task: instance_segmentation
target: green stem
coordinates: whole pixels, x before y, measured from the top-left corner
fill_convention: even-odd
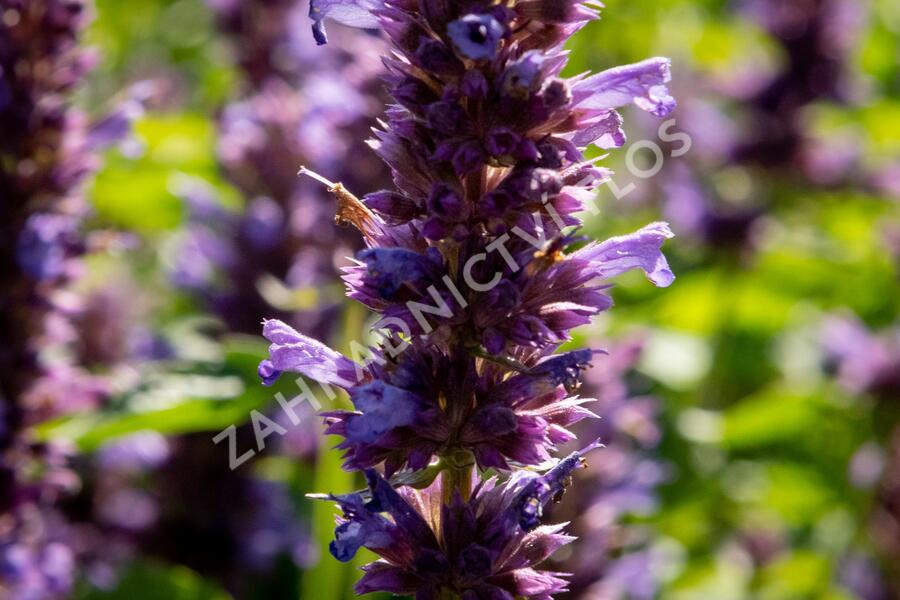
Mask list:
[[[438,600],[460,600],[460,595],[447,588],[442,588],[438,593]]]
[[[445,456],[447,466],[444,472],[442,486],[442,496],[444,503],[448,503],[453,499],[455,491],[459,493],[463,500],[468,500],[472,490],[472,475],[474,467],[474,457],[467,451],[460,450]]]
[[[523,364],[511,358],[503,356],[493,355],[489,353],[480,347],[473,347],[468,349],[472,355],[505,367],[513,371],[521,373],[528,373],[532,371],[529,368]]]

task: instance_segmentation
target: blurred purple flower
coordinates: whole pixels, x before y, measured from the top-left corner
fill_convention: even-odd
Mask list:
[[[0,193],[3,199],[0,209],[0,285],[4,293],[0,302],[0,404],[0,515],[0,594],[11,598],[34,599],[70,596],[79,554],[87,543],[67,525],[57,508],[58,501],[78,488],[78,477],[68,468],[69,454],[56,444],[36,444],[31,427],[58,415],[94,407],[106,392],[104,385],[73,359],[68,337],[75,295],[70,287],[80,270],[80,257],[90,245],[81,231],[90,209],[81,189],[99,163],[97,141],[90,137],[91,126],[84,114],[70,106],[72,95],[96,60],[94,54],[77,45],[91,15],[92,4],[85,0],[0,0]]]
[[[351,251],[355,243],[334,227],[320,225],[334,214],[333,202],[326,192],[301,188],[295,172],[304,163],[355,184],[377,185],[386,179],[384,169],[362,149],[364,137],[381,105],[378,78],[382,66],[365,54],[334,49],[313,55],[314,43],[306,36],[295,36],[291,29],[301,5],[293,0],[260,3],[214,3],[219,28],[229,37],[249,86],[248,94],[224,107],[220,119],[218,153],[226,178],[238,188],[246,203],[241,211],[225,209],[216,198],[218,192],[197,181],[185,181],[178,191],[189,207],[189,224],[182,237],[172,270],[173,282],[195,294],[234,331],[254,332],[264,315],[273,315],[320,335],[327,335],[333,322],[337,294],[332,295],[324,283],[332,275],[338,259]],[[273,306],[272,282],[290,292],[300,290],[307,299],[302,307]],[[377,37],[342,29],[338,37],[352,43],[367,44],[375,53],[379,44]]]
[[[881,333],[874,333],[855,317],[835,316],[828,319],[823,325],[821,337],[827,369],[834,371],[840,383],[852,394],[871,393],[889,398],[896,395],[900,388],[900,329],[890,328]]]
[[[565,560],[554,563],[554,567],[572,573],[570,584],[572,597],[601,598],[605,600],[655,597],[659,569],[664,559],[649,546],[650,534],[640,525],[628,524],[627,516],[651,516],[658,508],[657,487],[669,479],[668,468],[652,456],[662,434],[657,418],[660,407],[656,398],[636,395],[634,369],[642,351],[643,344],[639,335],[614,344],[607,359],[601,361],[585,375],[585,391],[596,396],[597,400],[592,409],[602,418],[583,422],[576,430],[580,437],[596,437],[605,444],[601,460],[592,462],[589,468],[579,473],[566,502],[554,506],[551,516],[555,519],[571,521],[571,531],[578,536]]]

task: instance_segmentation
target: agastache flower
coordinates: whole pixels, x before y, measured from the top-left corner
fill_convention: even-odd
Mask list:
[[[566,588],[560,575],[535,570],[536,564],[565,542],[558,527],[541,526],[544,506],[560,495],[582,455],[577,452],[548,470],[559,445],[576,438],[568,427],[592,415],[576,392],[596,352],[588,349],[556,354],[573,330],[612,305],[608,279],[636,268],[658,287],[669,286],[675,278],[660,248],[672,233],[664,222],[600,243],[584,243],[577,214],[610,173],[582,155],[590,142],[609,149],[625,142],[617,109],[630,104],[661,117],[676,106],[665,86],[670,77],[669,60],[660,58],[586,77],[563,78],[566,39],[597,15],[595,2],[523,0],[498,4],[389,0],[371,12],[393,45],[386,79],[395,99],[370,145],[391,168],[395,187],[358,199],[344,186],[304,168],[301,173],[321,182],[337,198],[337,218],[358,228],[367,246],[344,271],[348,294],[378,313],[381,337],[365,362],[339,355],[273,319],[265,322],[264,333],[272,344],[259,374],[269,385],[285,370],[346,390],[354,409],[326,411],[327,432],[341,436],[346,468],[366,470],[371,492],[334,497],[344,511],[331,552],[345,561],[365,546],[384,559],[368,566],[357,592],[386,591],[429,598],[445,593],[465,598],[548,598]],[[317,28],[326,16],[352,25],[367,2],[312,2]],[[497,469],[504,482],[482,481],[482,470]],[[425,492],[402,488],[402,481],[421,488],[434,481]]]
[[[470,451],[481,468],[509,468],[509,461],[536,465],[549,460],[556,445],[575,439],[568,427],[593,415],[584,405],[592,401],[569,395],[577,389],[582,371],[589,367],[592,351],[582,350],[555,356],[538,363],[526,372],[506,377],[507,372],[496,365],[485,365],[479,375],[470,356],[450,357],[439,351],[410,347],[395,360],[379,357],[364,367],[289,328],[286,324],[271,320],[265,323],[264,333],[271,342],[270,358],[261,363],[260,375],[268,383],[283,371],[296,372],[315,380],[347,389],[356,410],[324,412],[329,433],[347,438],[337,448],[345,450],[346,467],[360,469],[384,463],[388,475],[405,466],[415,469],[426,468],[434,455],[451,451],[455,447]]]
[[[323,21],[328,17],[353,27],[366,28],[378,28],[378,21],[371,11],[380,5],[379,0],[310,0],[309,7],[309,16],[314,22],[312,30],[316,42],[321,45],[325,44],[328,40]]]
[[[441,500],[441,480],[421,491],[405,488],[396,491],[387,480],[370,469],[365,472],[369,487],[368,493],[331,497],[343,510],[330,551],[339,561],[350,561],[363,546],[379,555],[380,560],[364,567],[365,574],[354,589],[359,594],[383,591],[398,594],[414,594],[418,597],[437,597],[448,592],[463,598],[548,598],[567,589],[563,575],[534,568],[556,550],[574,540],[561,532],[563,526],[539,526],[543,508],[564,491],[574,470],[583,464],[584,456],[593,446],[565,458],[544,475],[520,473],[502,484],[492,478],[480,483],[467,501],[457,493],[447,503]]]
[[[505,33],[503,25],[490,14],[469,14],[450,23],[447,27],[447,32],[454,46],[460,54],[467,58],[474,60],[484,60],[493,59],[496,55],[500,41]]]

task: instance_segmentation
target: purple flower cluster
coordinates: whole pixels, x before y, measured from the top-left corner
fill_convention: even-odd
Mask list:
[[[826,321],[822,329],[821,340],[824,353],[826,369],[834,373],[837,380],[850,394],[873,394],[887,401],[900,395],[900,328],[893,327],[881,332],[872,332],[856,316],[833,316]]]
[[[68,95],[91,65],[92,58],[75,45],[90,7],[83,2],[58,1],[26,2],[3,0],[0,9],[5,16],[0,27],[0,188],[3,194],[0,251],[4,257],[0,280],[4,292],[0,314],[0,333],[5,345],[0,357],[0,392],[12,408],[8,417],[19,424],[26,421],[22,400],[43,370],[39,360],[37,339],[46,333],[46,316],[54,310],[55,294],[78,272],[78,258],[86,248],[80,230],[87,208],[79,186],[95,165],[85,117],[67,106]]]
[[[265,321],[263,334],[271,343],[269,357],[260,364],[260,376],[269,385],[287,370],[347,391],[355,409],[326,412],[327,432],[341,436],[346,468],[366,471],[370,492],[334,497],[343,511],[331,551],[340,560],[347,561],[363,546],[381,557],[366,568],[357,592],[387,591],[425,598],[549,598],[567,588],[564,577],[535,567],[569,539],[558,526],[541,525],[545,505],[560,496],[590,447],[556,462],[552,457],[562,443],[575,441],[570,426],[592,415],[576,392],[597,350],[557,351],[574,329],[612,306],[605,281],[628,270],[639,269],[657,286],[667,286],[675,279],[660,249],[672,231],[662,222],[598,244],[577,236],[578,213],[609,173],[581,154],[589,144],[612,149],[625,141],[617,108],[632,104],[659,117],[675,108],[668,90],[669,60],[658,58],[588,76],[562,78],[566,39],[598,15],[595,2],[526,0],[504,3],[391,0],[367,14],[368,4],[356,2],[312,2],[316,33],[322,38],[324,17],[358,23],[365,13],[387,33],[394,51],[384,59],[393,100],[371,146],[390,167],[396,187],[357,199],[344,186],[312,173],[338,198],[337,218],[355,225],[368,245],[344,272],[349,295],[378,313],[381,340],[366,358],[344,356],[277,320]],[[493,480],[487,470],[508,474]],[[399,484],[413,481],[420,492]]]
[[[380,591],[437,598],[440,590],[451,590],[473,598],[530,597],[547,598],[567,588],[562,574],[536,570],[536,566],[558,549],[574,539],[562,533],[563,526],[540,526],[543,507],[565,490],[569,476],[580,464],[587,449],[568,456],[542,476],[520,471],[501,484],[491,477],[478,483],[467,500],[458,491],[446,502],[447,475],[422,491],[407,487],[398,490],[372,469],[365,472],[370,492],[333,497],[344,513],[330,548],[333,555],[341,561],[350,560],[361,547],[370,548],[383,559],[364,567],[365,574],[355,587],[358,594]]]

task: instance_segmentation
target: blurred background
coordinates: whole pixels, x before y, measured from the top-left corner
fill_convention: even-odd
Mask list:
[[[587,233],[599,239],[628,232],[652,220],[668,220],[677,236],[665,249],[678,279],[668,290],[655,289],[638,276],[623,279],[612,291],[617,307],[572,342],[610,350],[588,374],[584,395],[597,397],[600,420],[582,429],[608,443],[554,510],[581,538],[554,557],[553,569],[573,573],[571,599],[887,600],[900,598],[900,10],[896,0],[658,0],[648,3],[607,0],[602,19],[574,36],[569,75],[663,55],[673,58],[673,93],[680,103],[667,130],[635,109],[624,111],[629,143],[604,160],[617,174],[597,199],[598,215],[588,215]],[[305,493],[360,488],[354,475],[343,472],[311,409],[296,426],[277,409],[272,392],[295,396],[297,387],[262,388],[255,367],[266,350],[258,326],[263,317],[279,317],[340,349],[362,332],[368,315],[344,300],[337,270],[360,243],[353,232],[333,226],[333,200],[314,183],[294,176],[303,163],[360,195],[390,186],[389,174],[364,144],[387,99],[379,79],[384,45],[376,33],[329,27],[330,45],[317,49],[310,34],[306,0],[96,0],[79,30],[95,65],[72,89],[73,111],[83,114],[96,156],[84,178],[83,251],[68,259],[75,267],[41,315],[45,333],[36,342],[40,374],[0,414],[24,415],[0,424],[8,501],[0,518],[0,599],[349,599],[357,568],[330,559],[334,508],[305,499]],[[253,410],[289,431],[256,447]],[[241,467],[229,469],[232,436]]]

